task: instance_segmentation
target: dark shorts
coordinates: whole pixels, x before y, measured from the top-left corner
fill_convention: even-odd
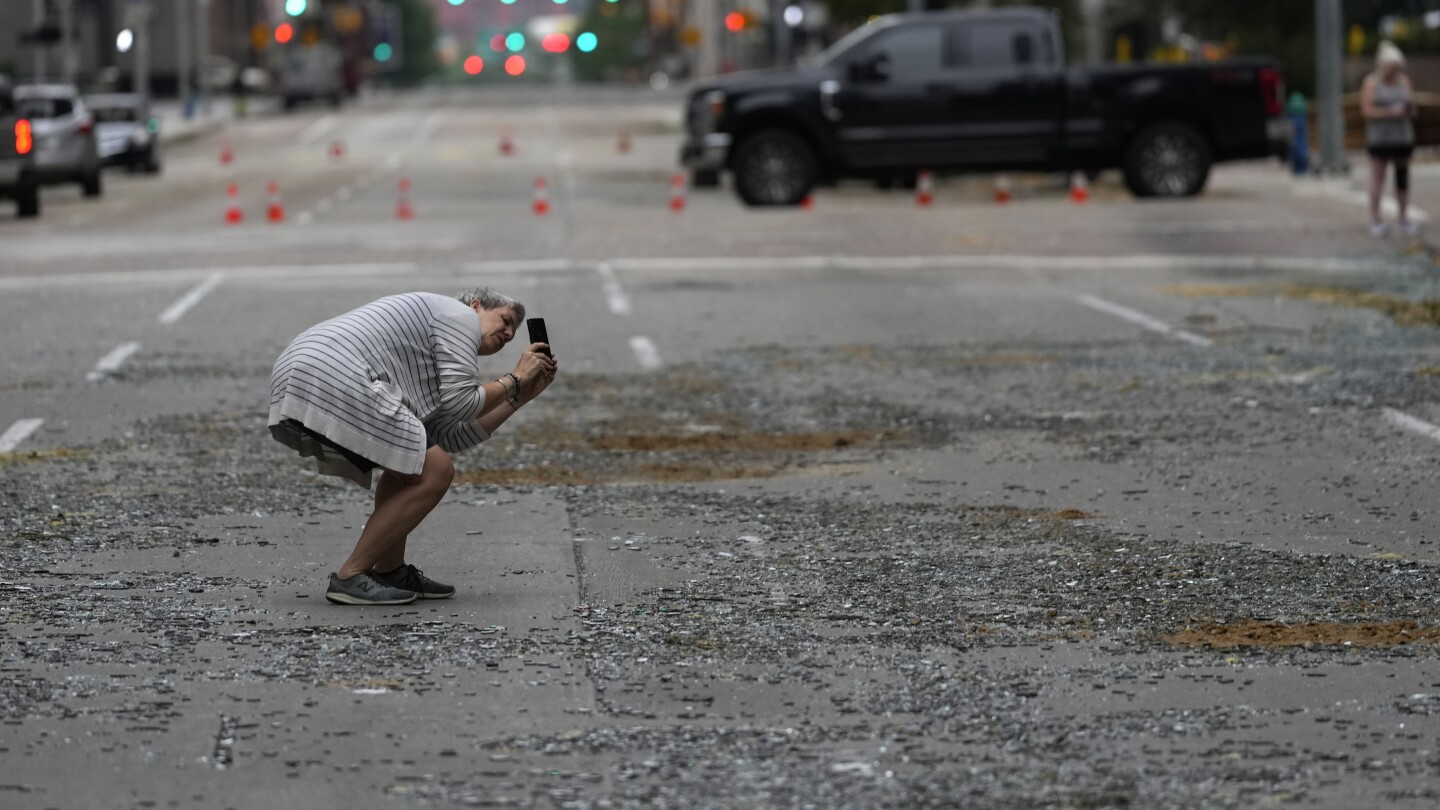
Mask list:
[[[284,419],[283,424],[308,435],[328,448],[338,453],[363,473],[368,473],[379,467],[378,464],[352,451],[337,444],[323,435],[292,419]],[[436,439],[427,431],[426,436],[426,450],[437,445]]]
[[[1400,146],[1373,146],[1367,147],[1367,153],[1373,158],[1384,160],[1405,160],[1410,158],[1414,152],[1414,147],[1410,145],[1402,145]]]

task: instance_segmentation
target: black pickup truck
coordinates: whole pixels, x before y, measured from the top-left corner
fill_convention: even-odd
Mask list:
[[[20,116],[16,108],[10,83],[0,75],[0,197],[11,197],[16,200],[18,217],[37,217],[40,212],[39,185],[33,155],[34,138],[29,120]]]
[[[1289,147],[1290,125],[1283,113],[1284,90],[1278,64],[1266,59],[1245,59],[1187,65],[1108,65],[1066,67],[1058,21],[1049,10],[1016,9],[887,15],[847,35],[802,68],[733,75],[698,85],[689,96],[685,113],[687,136],[680,154],[696,185],[714,185],[721,171],[732,172],[736,192],[749,205],[792,205],[801,202],[815,184],[850,177],[905,181],[924,168],[936,173],[1017,170],[1094,172],[1119,167],[1131,191],[1138,196],[1191,196],[1203,190],[1213,162],[1280,155]]]

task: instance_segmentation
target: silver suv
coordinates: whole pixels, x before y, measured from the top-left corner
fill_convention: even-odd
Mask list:
[[[46,184],[79,182],[88,198],[101,195],[101,166],[94,121],[75,87],[67,84],[31,84],[15,86],[13,93],[18,112],[30,120],[33,132],[35,161],[40,181]]]

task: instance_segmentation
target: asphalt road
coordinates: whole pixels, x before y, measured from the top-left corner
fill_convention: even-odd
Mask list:
[[[35,808],[517,805],[541,807],[1433,807],[1440,795],[1436,510],[1440,359],[1432,253],[1423,242],[1373,241],[1347,182],[1293,182],[1276,163],[1222,166],[1198,200],[1138,203],[1105,175],[1082,206],[1068,200],[1063,178],[1015,177],[1016,200],[995,205],[987,177],[942,181],[933,206],[857,183],[821,190],[805,210],[747,211],[726,191],[693,191],[671,211],[679,96],[610,90],[515,94],[443,90],[252,118],[171,146],[160,178],[111,172],[101,200],[47,188],[40,221],[0,212],[0,544],[0,805]],[[455,599],[395,610],[328,606],[322,592],[366,516],[366,492],[311,473],[265,432],[268,369],[302,328],[385,294],[417,289],[448,293],[480,283],[514,294],[547,320],[563,373],[552,389],[479,450],[457,457],[460,482],[412,540],[411,561],[460,589]],[[548,214],[534,214],[535,178],[545,178]],[[231,182],[245,221],[224,224]],[[266,221],[272,180],[285,218]],[[515,362],[513,347],[491,361],[496,376]],[[397,219],[403,179],[415,217]]]

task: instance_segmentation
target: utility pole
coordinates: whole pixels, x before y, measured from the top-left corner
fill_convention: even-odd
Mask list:
[[[693,5],[696,25],[700,35],[698,61],[696,73],[699,78],[706,78],[714,76],[719,72],[720,60],[720,38],[724,29],[720,24],[717,0],[694,0]]]
[[[37,39],[33,44],[33,67],[34,81],[43,82],[46,77],[46,54],[47,46]],[[32,0],[32,8],[33,30],[38,33],[46,20],[46,12],[44,0]]]
[[[188,8],[192,0],[173,0],[174,12],[174,20],[177,36],[176,45],[177,67],[177,93],[182,106],[183,113],[186,118],[190,117],[193,111],[191,95],[191,40],[193,33],[189,21]]]
[[[147,0],[132,0],[126,11],[126,25],[133,31],[134,41],[134,56],[133,91],[143,97],[148,99],[150,95],[150,28],[149,21],[151,9]]]
[[[198,106],[201,114],[208,117],[211,111],[208,82],[208,67],[210,55],[210,21],[209,0],[193,0],[196,4],[196,58],[197,94]]]
[[[73,0],[58,0],[59,27],[60,37],[58,44],[60,51],[60,73],[62,81],[73,84],[76,79],[77,68],[75,47],[72,41],[72,34],[74,27]]]
[[[1344,123],[1342,101],[1341,57],[1343,50],[1343,23],[1340,0],[1315,0],[1315,39],[1317,88],[1316,105],[1320,152],[1319,161],[1316,169],[1318,173],[1342,174],[1348,172],[1349,168],[1344,148]]]
[[[1083,32],[1084,60],[1089,64],[1098,64],[1104,62],[1106,58],[1102,26],[1107,0],[1080,0],[1080,13],[1082,18]]]
[[[771,9],[772,32],[775,42],[775,59],[778,67],[788,67],[791,61],[791,29],[785,20],[784,15],[787,5],[792,0],[771,0],[772,11]]]

